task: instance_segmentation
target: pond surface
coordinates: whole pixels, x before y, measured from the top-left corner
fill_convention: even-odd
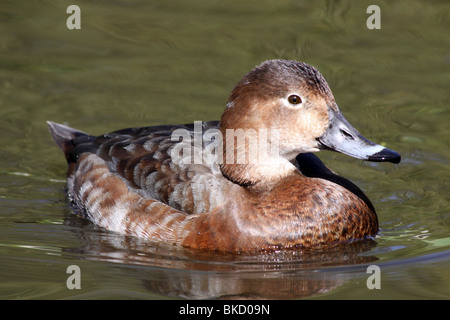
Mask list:
[[[366,26],[368,1],[206,1],[75,1],[81,10],[81,31],[66,28],[66,1],[2,1],[0,10],[0,299],[101,299],[246,298],[407,299],[450,299],[450,107],[450,22],[448,1],[376,1],[381,10],[381,29],[369,30]],[[273,58],[297,59],[316,66],[327,79],[339,105],[350,122],[366,137],[402,154],[400,165],[364,162],[336,153],[322,152],[318,155],[333,170],[353,181],[365,191],[377,209],[381,230],[375,240],[311,252],[293,251],[266,254],[232,256],[195,252],[161,246],[107,232],[72,214],[64,194],[66,162],[47,131],[46,120],[64,123],[95,135],[132,126],[189,123],[195,120],[219,120],[231,90],[244,74],[262,61]],[[69,290],[66,284],[69,265],[78,265],[81,271],[81,289]],[[369,265],[379,266],[381,289],[368,289]]]

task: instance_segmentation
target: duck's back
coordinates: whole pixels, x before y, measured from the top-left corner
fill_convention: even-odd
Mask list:
[[[209,211],[225,201],[225,191],[234,185],[222,176],[215,155],[204,156],[201,163],[192,163],[196,152],[202,154],[202,149],[208,145],[209,139],[200,139],[205,143],[199,144],[194,142],[194,125],[162,125],[158,126],[124,129],[95,137],[58,124],[51,124],[51,128],[54,138],[60,146],[65,143],[67,146],[63,149],[69,162],[76,163],[80,155],[87,152],[94,154],[106,162],[110,172],[116,175],[125,181],[130,190],[142,196],[160,201],[175,209],[180,210],[189,214]],[[173,151],[179,153],[183,146],[193,151],[189,157],[184,157],[183,161],[173,161]],[[201,132],[217,128],[218,121],[202,122]],[[174,132],[183,132],[184,136],[174,135]],[[67,138],[72,134],[71,140]]]

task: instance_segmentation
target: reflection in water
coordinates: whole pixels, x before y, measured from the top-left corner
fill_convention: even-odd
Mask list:
[[[288,250],[236,255],[196,251],[159,245],[150,244],[144,240],[103,231],[88,221],[71,214],[66,217],[65,223],[72,226],[77,226],[76,233],[83,247],[66,249],[65,252],[80,254],[85,259],[118,263],[123,266],[130,265],[147,266],[140,269],[136,277],[142,281],[142,286],[151,292],[177,298],[202,299],[291,299],[312,296],[327,293],[342,285],[351,277],[352,273],[339,271],[339,266],[369,264],[378,258],[362,254],[377,245],[373,240],[359,241],[322,250]],[[130,272],[129,276],[133,277],[134,272]],[[361,267],[364,272],[367,268]]]

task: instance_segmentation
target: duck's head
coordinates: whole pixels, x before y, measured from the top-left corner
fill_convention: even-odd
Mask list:
[[[264,165],[270,165],[271,160],[276,165],[280,166],[283,160],[291,161],[300,153],[315,152],[326,149],[343,153],[358,159],[373,161],[387,161],[395,163],[400,162],[400,154],[374,143],[363,137],[343,116],[325,79],[315,68],[304,63],[292,60],[270,60],[264,62],[245,75],[232,91],[226,108],[221,118],[220,127],[221,133],[225,138],[230,129],[235,131],[241,129],[245,132],[251,129],[257,132],[262,129],[269,130],[268,141],[269,145],[277,145],[278,151],[278,158],[271,154],[270,159],[265,158]],[[236,166],[224,164],[221,170],[228,176],[239,170]],[[231,150],[224,139],[224,154],[229,154]],[[268,175],[269,170],[267,166],[264,175]],[[241,165],[241,170],[250,170]],[[246,150],[250,152],[247,145]],[[253,167],[258,166],[256,162]]]

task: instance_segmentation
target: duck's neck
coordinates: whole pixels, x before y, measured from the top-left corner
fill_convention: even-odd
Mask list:
[[[298,173],[297,169],[282,152],[280,129],[275,128],[267,125],[267,121],[261,121],[267,116],[263,111],[265,107],[260,106],[257,99],[253,99],[250,103],[243,98],[237,98],[238,94],[234,92],[241,87],[237,87],[233,92],[226,109],[222,115],[219,125],[222,141],[222,162],[220,166],[223,175],[233,182],[243,186],[252,186],[257,189],[260,186],[269,186],[292,174]],[[245,95],[239,95],[239,97],[245,97]]]
[[[294,165],[281,155],[278,149],[278,141],[271,140],[271,133],[263,130],[243,129],[223,129],[221,127],[223,148],[223,155],[222,162],[220,167],[223,175],[233,182],[243,186],[252,186],[256,188],[259,186],[269,186],[274,183],[298,171]]]
[[[282,159],[282,161],[276,162],[275,161],[271,164],[264,164],[260,165],[256,164],[222,164],[220,168],[224,176],[228,178],[231,181],[242,186],[251,187],[255,189],[265,189],[290,175],[296,174],[298,171],[294,165],[285,159]]]

